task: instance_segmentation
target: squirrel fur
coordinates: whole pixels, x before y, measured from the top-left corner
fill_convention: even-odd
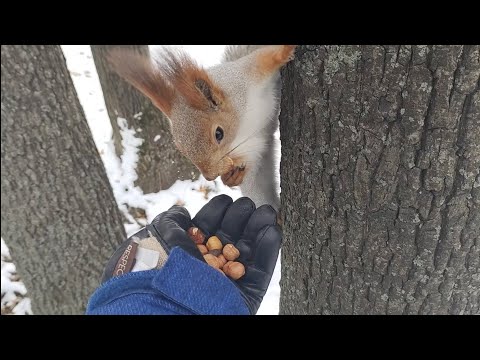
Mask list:
[[[278,128],[278,121],[280,98],[280,68],[293,58],[295,45],[231,45],[226,48],[221,64],[205,69],[200,66],[184,52],[165,49],[159,58],[152,59],[124,50],[114,50],[109,54],[109,59],[117,73],[146,95],[170,120],[172,136],[178,149],[193,162],[207,180],[213,180],[219,176],[226,186],[239,186],[243,195],[251,198],[257,206],[269,204],[278,210],[280,205],[275,154],[279,141],[273,136]]]

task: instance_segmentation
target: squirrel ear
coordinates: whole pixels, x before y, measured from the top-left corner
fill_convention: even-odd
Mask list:
[[[215,83],[210,78],[206,71],[200,66],[184,52],[178,51],[173,51],[169,49],[164,49],[162,56],[162,62],[157,62],[162,72],[166,74],[168,79],[172,84],[177,92],[181,94],[189,105],[196,109],[204,111],[212,110],[216,110],[221,106],[225,99],[225,95]]]
[[[121,49],[112,49],[107,56],[108,60],[117,74],[118,74],[139,90],[145,95],[150,98],[154,105],[157,106],[168,118],[170,115],[173,101],[175,97],[175,93],[174,89],[164,78],[159,70],[152,64],[151,59],[133,52]]]
[[[200,78],[200,79],[195,80],[195,87],[202,93],[205,98],[209,103],[210,108],[217,110],[218,106],[222,103],[220,98],[221,94],[215,93],[211,86],[209,84],[206,80]]]
[[[296,45],[274,45],[259,49],[255,53],[255,58],[254,75],[262,79],[271,75],[278,70],[284,65],[293,59]]]

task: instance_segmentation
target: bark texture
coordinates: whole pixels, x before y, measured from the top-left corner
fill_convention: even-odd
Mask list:
[[[137,169],[138,178],[136,183],[146,194],[168,188],[178,179],[194,179],[198,176],[198,172],[194,165],[176,149],[171,135],[168,120],[146,97],[120,77],[113,71],[106,58],[108,51],[120,45],[91,45],[92,52],[102,88],[107,109],[113,129],[113,137],[117,156],[121,156],[123,152],[121,141],[121,136],[117,118],[121,117],[127,120],[129,127],[136,130],[136,136],[144,140],[140,148]],[[121,45],[121,47],[149,56],[148,45]]]
[[[125,236],[120,214],[101,160],[90,132],[59,46],[21,45],[1,45],[1,234],[9,247],[19,273],[27,288],[34,314],[79,314],[84,312],[89,297],[98,285],[105,265],[112,253]]]
[[[282,281],[281,314],[480,314],[480,111],[480,46],[472,46],[300,46],[295,59],[283,72],[283,95],[280,115],[282,148],[281,177],[281,200],[285,216],[282,258]]]

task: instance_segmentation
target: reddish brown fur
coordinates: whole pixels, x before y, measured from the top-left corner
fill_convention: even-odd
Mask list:
[[[200,132],[202,140],[198,141],[194,140],[196,136],[192,134],[192,140],[185,142],[176,142],[177,148],[197,166],[205,177],[212,180],[218,176],[226,173],[235,167],[232,159],[228,156],[223,156],[230,149],[228,144],[217,145],[215,138],[215,130],[218,125],[222,127],[226,134],[234,134],[238,123],[238,118],[236,113],[229,102],[225,102],[221,110],[209,113],[197,112],[194,117],[192,115],[193,122],[188,125],[195,129],[191,132]],[[181,126],[186,126],[172,119],[172,127]],[[240,162],[237,166],[241,166]]]
[[[115,71],[152,100],[157,107],[168,116],[170,115],[173,102],[175,98],[175,89],[169,84],[161,73],[153,65],[149,59],[133,52],[120,49],[115,49],[109,52],[108,60],[112,65]]]
[[[294,54],[295,49],[296,45],[278,45],[276,46],[270,46],[265,48],[261,50],[257,56],[256,61],[256,65],[254,69],[254,74],[261,79],[266,76],[280,69],[284,65],[292,59]]]
[[[209,88],[216,104],[220,107],[225,102],[225,96],[209,77],[205,70],[186,54],[182,52],[174,52],[165,48],[164,63],[159,63],[158,66],[171,82],[176,90],[181,93],[189,105],[198,110],[204,111],[211,110],[211,103],[204,95],[196,85],[199,80],[203,81]]]
[[[157,62],[154,67],[150,59],[130,51],[115,49],[109,53],[108,59],[117,73],[141,91],[152,100],[154,104],[158,107],[169,117],[177,91],[184,97],[188,105],[195,109],[203,111],[216,110],[225,103],[225,95],[214,83],[203,68],[183,52],[164,49],[163,62]],[[198,86],[200,81],[212,99],[209,100]]]

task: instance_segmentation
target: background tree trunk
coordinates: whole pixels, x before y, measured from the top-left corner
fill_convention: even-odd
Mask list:
[[[19,273],[27,288],[34,314],[83,314],[88,299],[98,285],[106,262],[116,248],[125,238],[121,217],[102,163],[75,92],[60,46],[43,46],[31,45],[7,46],[1,45],[1,234],[10,249]]]
[[[137,172],[138,178],[136,183],[146,194],[168,188],[178,179],[194,179],[198,176],[198,172],[192,163],[181,154],[175,147],[167,118],[143,95],[114,72],[106,59],[108,51],[120,45],[91,45],[94,60],[101,84],[107,109],[112,125],[114,142],[117,156],[121,155],[123,151],[121,143],[120,129],[117,123],[117,117],[125,118],[128,122],[130,128],[136,129],[136,136],[144,140],[139,152],[139,160],[137,164]],[[121,45],[124,47],[149,57],[148,45]]]
[[[283,92],[291,95],[283,96],[280,116],[282,145],[281,182],[282,186],[281,201],[285,213],[284,242],[282,253],[282,283],[281,314],[480,314],[480,101],[479,89],[480,46],[303,46],[298,49],[296,59],[283,70]]]

